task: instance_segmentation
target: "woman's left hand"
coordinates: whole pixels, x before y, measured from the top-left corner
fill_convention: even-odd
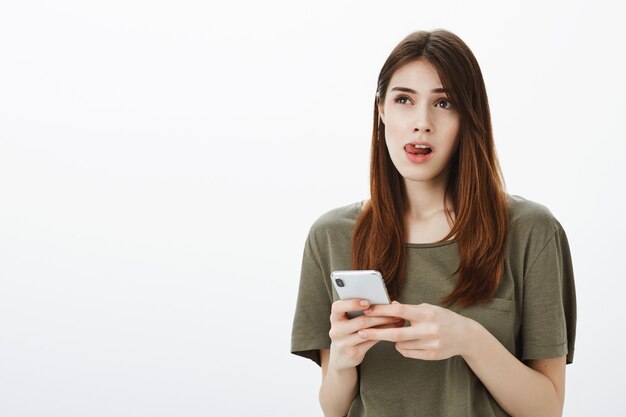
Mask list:
[[[370,340],[382,340],[396,342],[396,348],[404,357],[426,360],[440,360],[449,358],[456,355],[464,355],[469,349],[472,320],[445,308],[425,303],[419,305],[401,304],[395,300],[391,305],[374,305],[364,312],[367,316],[397,317],[410,321],[410,326],[398,328],[380,329],[369,328],[359,331],[359,337]]]

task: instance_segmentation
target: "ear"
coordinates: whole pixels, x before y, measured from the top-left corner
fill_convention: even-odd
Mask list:
[[[379,100],[377,100],[377,103],[379,116],[381,119],[384,124],[385,122],[384,107],[382,103],[381,104]]]

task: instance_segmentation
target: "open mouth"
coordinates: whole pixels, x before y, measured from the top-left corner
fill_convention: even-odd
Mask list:
[[[409,145],[405,145],[404,150],[409,153],[413,155],[427,155],[431,153],[432,152],[431,148],[425,145],[413,145],[407,144]]]

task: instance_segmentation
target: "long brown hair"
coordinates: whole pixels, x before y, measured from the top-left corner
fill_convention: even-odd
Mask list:
[[[402,66],[417,59],[425,59],[436,68],[443,87],[460,113],[459,146],[449,165],[445,196],[453,205],[456,217],[450,232],[441,242],[453,237],[460,249],[460,263],[454,274],[458,274],[455,289],[440,302],[445,305],[457,304],[462,306],[488,301],[496,292],[504,266],[504,257],[508,220],[505,184],[495,151],[490,114],[484,81],[478,63],[468,46],[456,35],[446,30],[437,29],[432,31],[420,31],[410,34],[396,46],[384,64],[379,74],[375,101],[371,155],[370,184],[371,199],[365,206],[357,220],[352,239],[352,268],[357,269],[376,269],[383,273],[391,297],[396,300],[405,280],[406,258],[404,219],[408,204],[404,180],[392,162],[386,145],[384,125],[378,114],[378,103],[384,103],[391,76]],[[445,215],[451,220],[449,208],[444,205]]]

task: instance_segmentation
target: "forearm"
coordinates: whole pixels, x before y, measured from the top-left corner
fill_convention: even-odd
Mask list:
[[[495,337],[476,321],[469,320],[468,345],[473,347],[463,356],[466,362],[502,408],[513,417],[538,416],[551,416],[560,417],[562,413],[561,401],[551,380],[541,373],[527,366],[510,353]]]
[[[322,383],[319,394],[319,400],[325,417],[343,417],[347,414],[352,401],[358,392],[357,381],[357,374],[356,367],[338,371],[329,366],[328,371]]]

